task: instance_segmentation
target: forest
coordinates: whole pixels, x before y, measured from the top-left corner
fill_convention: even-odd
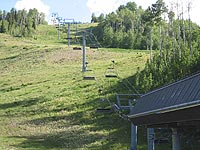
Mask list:
[[[178,15],[176,15],[175,9],[182,6],[178,4],[170,6],[171,8],[165,4],[163,0],[159,0],[155,3],[148,7],[145,11],[140,5],[139,8],[135,2],[129,2],[125,5],[121,5],[115,12],[110,13],[107,15],[102,14],[98,17],[95,16],[95,14],[92,14],[91,22],[99,22],[98,27],[94,31],[98,38],[101,43],[106,47],[112,47],[132,49],[139,49],[143,50],[152,48],[153,50],[160,49],[166,49],[179,48],[181,49],[187,46],[189,49],[190,41],[191,37],[193,47],[199,48],[199,26],[191,21],[190,18],[184,19],[184,14],[183,10],[179,10]]]
[[[188,18],[184,20],[184,13],[181,4],[175,4],[171,6],[167,6],[163,0],[157,0],[157,2],[145,10],[134,2],[129,2],[125,5],[121,5],[116,11],[106,15],[102,14],[98,17],[92,14],[91,22],[98,22],[98,26],[94,30],[96,36],[103,46],[108,47],[129,49],[150,50],[150,56],[147,62],[144,71],[138,68],[138,72],[134,77],[134,83],[140,91],[145,92],[155,88],[174,81],[188,75],[199,71],[200,61],[199,48],[200,50],[200,28],[197,24],[192,22],[190,18],[190,3],[188,3]]]
[[[42,24],[46,24],[45,18],[45,14],[43,13],[39,13],[37,9],[30,9],[29,11],[23,10],[21,10],[17,11],[16,9],[12,8],[9,13],[4,10],[2,12],[0,9],[0,33],[7,33],[13,35],[13,36],[22,37],[32,36],[35,32],[37,28],[38,25]]]

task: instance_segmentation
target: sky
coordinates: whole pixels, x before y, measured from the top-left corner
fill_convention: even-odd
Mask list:
[[[97,16],[102,13],[107,14],[111,12],[116,10],[120,5],[125,4],[130,1],[135,2],[138,6],[142,6],[143,9],[145,9],[149,6],[157,1],[158,0],[3,0],[5,1],[0,4],[0,10],[3,10],[10,11],[11,8],[16,8],[17,10],[24,9],[37,8],[40,12],[44,12],[48,18],[45,19],[50,20],[52,13],[56,13],[61,17],[67,19],[73,19],[78,22],[90,22],[92,13],[93,13]],[[196,0],[164,0],[168,6],[169,10],[172,7],[171,3],[174,2],[174,3],[178,1],[183,4],[184,14],[184,18],[186,19],[188,18],[188,14],[187,9],[188,1],[192,2],[191,9],[191,13],[190,11],[192,21],[193,21],[200,25],[200,17],[198,17],[199,10],[200,6],[200,3]],[[174,6],[173,8],[175,12],[176,10],[175,5],[173,5]],[[179,8],[181,10],[182,8],[183,7]]]

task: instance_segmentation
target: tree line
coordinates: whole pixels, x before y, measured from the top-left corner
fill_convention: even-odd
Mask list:
[[[102,45],[109,47],[131,49],[150,50],[150,56],[143,70],[138,69],[138,72],[133,77],[132,82],[141,93],[144,93],[148,91],[174,81],[190,74],[200,71],[200,27],[191,21],[190,16],[190,7],[188,3],[188,10],[187,8],[188,18],[184,20],[184,14],[183,10],[179,4],[176,4],[176,11],[171,5],[171,9],[167,7],[163,0],[157,0],[156,3],[151,5],[145,10],[134,2],[129,2],[125,5],[121,5],[116,11],[105,16],[102,14],[97,18],[93,13],[91,22],[98,22],[98,26],[94,30],[95,33]]]
[[[92,14],[91,22],[98,22],[98,26],[93,31],[96,35],[103,46],[108,47],[119,48],[148,50],[152,49],[156,50],[157,49],[161,51],[164,49],[179,49],[179,50],[187,47],[189,48],[191,43],[195,47],[199,48],[198,39],[200,33],[198,24],[193,23],[188,19],[183,18],[182,12],[176,17],[174,8],[169,9],[163,1],[164,0],[158,0],[156,3],[144,10],[134,2],[129,2],[125,5],[121,5],[115,12],[110,13],[107,15],[102,14],[98,17]],[[191,33],[194,35],[191,39]]]
[[[0,9],[0,33],[7,33],[16,36],[21,36],[25,37],[26,36],[30,36],[34,33],[37,28],[38,25],[41,24],[46,24],[45,18],[45,14],[43,13],[39,13],[37,9],[31,9],[28,11],[24,10],[26,9],[16,11],[18,10],[15,9],[13,8],[9,11],[11,12],[6,12],[5,10],[1,11]]]

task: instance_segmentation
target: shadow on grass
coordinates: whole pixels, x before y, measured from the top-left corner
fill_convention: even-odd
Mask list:
[[[88,102],[83,104],[77,104],[77,107],[82,107],[82,108],[86,107],[86,109],[67,115],[64,114],[59,116],[59,115],[34,119],[23,123],[24,124],[30,126],[32,125],[37,126],[44,126],[54,124],[56,129],[66,129],[62,132],[58,132],[47,134],[36,135],[32,136],[16,137],[17,138],[24,138],[25,141],[15,146],[16,148],[39,149],[65,149],[69,150],[80,149],[80,148],[85,149],[96,149],[94,150],[103,149],[107,150],[112,149],[117,145],[126,145],[126,150],[129,145],[130,134],[130,123],[126,121],[121,119],[114,113],[103,114],[95,112],[95,108],[101,106],[97,99]],[[59,109],[55,109],[54,112],[63,111]],[[85,106],[93,106],[89,109]]]
[[[46,109],[41,113],[50,113],[55,112],[53,116],[43,117],[23,122],[24,125],[31,126],[50,126],[53,124],[55,129],[62,129],[62,131],[53,131],[49,134],[43,134],[28,136],[19,137],[17,136],[14,138],[21,138],[25,139],[22,143],[13,146],[19,149],[25,148],[26,149],[65,149],[70,150],[81,149],[92,149],[96,150],[100,149],[111,150],[127,150],[130,146],[130,122],[126,121],[121,118],[114,112],[110,113],[96,113],[96,109],[99,108],[109,107],[109,103],[98,98],[94,99],[91,95],[91,97],[87,97],[88,101],[82,104],[76,103],[76,106],[73,105],[75,104],[67,105],[67,108],[63,107],[50,110]],[[28,107],[31,105],[35,105],[40,103],[41,99],[34,99],[29,101],[25,100],[24,102],[10,103],[0,106],[3,109],[13,107],[24,106]],[[112,87],[104,90],[107,92],[113,91],[113,88],[118,89],[120,93],[125,91],[120,82]],[[60,113],[64,110],[64,112],[68,112],[68,109],[72,110],[73,108],[78,110],[68,114],[68,115]],[[113,102],[115,102],[115,95],[108,97]]]
[[[0,94],[2,92],[3,93],[10,92],[18,90],[22,90],[21,89],[31,85],[36,84],[34,85],[44,83],[49,81],[51,80],[45,80],[43,81],[32,83],[33,82],[27,83],[23,83],[20,85],[16,86],[4,87],[2,86],[0,89]]]
[[[16,56],[12,56],[0,59],[0,61],[12,60],[17,58],[21,55],[14,55]]]
[[[15,147],[29,149],[42,149],[40,150],[49,149],[62,149],[69,150],[73,149],[86,148],[88,144],[93,143],[98,140],[100,140],[103,136],[103,135],[95,133],[96,134],[88,134],[87,131],[79,130],[73,130],[73,129],[69,131],[59,132],[51,134],[44,134],[36,136],[24,136],[20,137],[16,136],[17,137],[10,137],[13,138],[21,138],[26,140],[18,145],[14,145]]]
[[[17,107],[29,107],[33,105],[35,105],[42,101],[43,100],[45,99],[41,97],[37,97],[37,98],[28,99],[27,101],[27,99],[20,101],[15,101],[11,103],[8,103],[0,104],[0,109],[7,109]]]

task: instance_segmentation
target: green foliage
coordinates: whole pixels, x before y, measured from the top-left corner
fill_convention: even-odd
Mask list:
[[[0,32],[2,33],[6,33],[8,29],[8,24],[7,20],[3,19],[1,22]]]
[[[94,13],[92,13],[91,19],[92,17],[91,22],[92,23],[96,23],[98,20]]]
[[[130,49],[141,49],[139,50],[149,49],[160,50],[160,55],[162,55],[163,51],[172,50],[176,51],[181,56],[181,50],[190,48],[191,43],[193,47],[199,47],[199,37],[200,33],[199,26],[191,22],[192,30],[188,30],[189,26],[189,20],[178,20],[181,18],[175,18],[175,13],[168,10],[166,4],[161,0],[156,0],[158,1],[150,6],[144,11],[140,6],[139,8],[135,2],[129,2],[125,5],[121,5],[116,11],[109,14],[103,19],[103,14],[99,15],[101,21],[98,21],[98,17],[93,15],[92,20],[96,20],[96,22],[99,22],[98,26],[93,30],[98,39],[104,47],[123,48]],[[192,44],[190,41],[190,31],[192,35]]]
[[[200,65],[200,58],[199,51],[196,49],[194,52],[194,54],[191,58],[189,54],[190,53],[188,48],[180,59],[179,55],[175,55],[171,54],[170,57],[166,54],[166,51],[163,55],[163,58],[158,55],[154,56],[153,61],[151,62],[147,61],[144,70],[140,71],[138,70],[137,74],[135,75],[135,79],[134,83],[137,87],[139,89],[143,92],[147,92],[151,90],[170,83],[175,81],[181,78],[196,72],[200,71],[199,63]]]
[[[44,18],[45,20],[45,16],[43,13],[39,13],[37,9],[30,9],[28,12],[24,10],[20,10],[18,11],[13,8],[10,11],[10,12],[0,11],[0,15],[2,16],[0,19],[0,33],[8,33],[15,36],[32,36],[36,30],[38,25],[40,24],[44,24],[45,23]]]

